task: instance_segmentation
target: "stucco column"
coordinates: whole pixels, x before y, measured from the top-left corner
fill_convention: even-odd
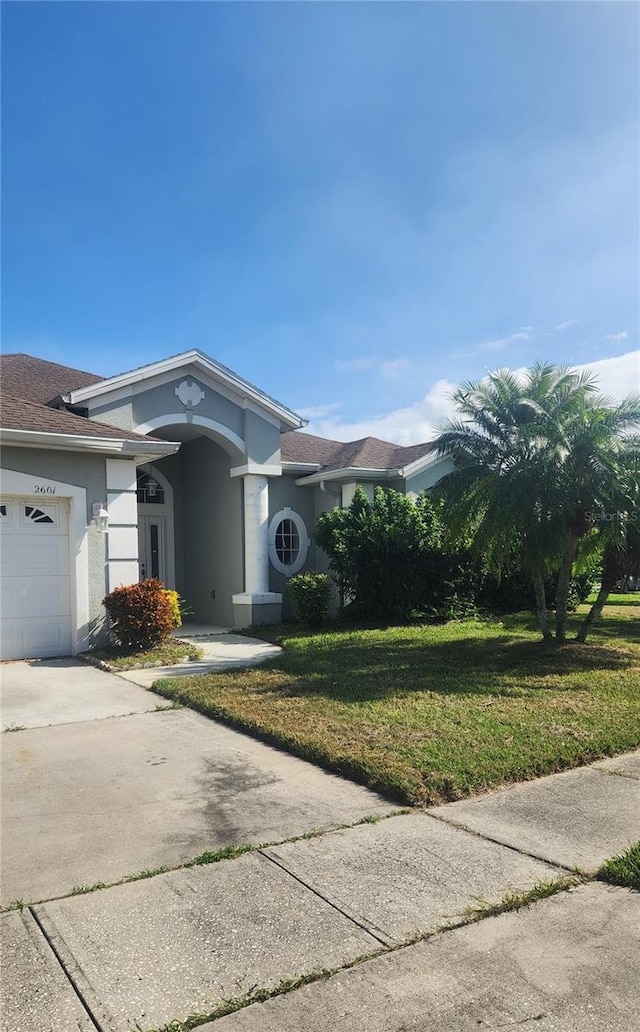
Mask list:
[[[279,623],[282,617],[282,594],[269,591],[269,501],[268,478],[263,474],[247,473],[243,476],[244,484],[244,514],[245,582],[244,591],[233,595],[234,613],[234,627],[241,628],[260,624]]]
[[[251,594],[269,593],[269,563],[268,546],[269,502],[268,477],[256,474],[245,474],[244,479],[244,531],[245,553],[245,592]]]

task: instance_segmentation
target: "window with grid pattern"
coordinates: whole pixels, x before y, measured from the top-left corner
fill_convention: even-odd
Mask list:
[[[300,545],[300,536],[296,525],[291,519],[287,518],[282,520],[276,530],[275,543],[275,547],[276,553],[281,563],[286,566],[291,566],[296,560],[298,556]]]

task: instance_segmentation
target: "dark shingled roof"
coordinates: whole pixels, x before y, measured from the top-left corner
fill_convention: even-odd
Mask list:
[[[290,431],[281,435],[281,456],[283,461],[316,464],[325,472],[351,468],[374,469],[388,469],[401,468],[430,453],[433,449],[432,443],[424,443],[410,446],[401,446],[372,437],[368,437],[352,442],[344,443],[332,441],[297,431]]]
[[[21,353],[13,353],[0,356],[0,390],[16,397],[42,404],[54,402],[64,393],[81,387],[100,382],[102,377]]]
[[[103,378],[62,365],[20,353],[0,355],[0,424],[3,429],[11,429],[137,442],[160,439],[112,426],[54,407],[46,403],[60,403],[60,395],[83,386],[100,382]]]
[[[76,435],[90,437],[123,440],[138,442],[160,439],[115,427],[61,410],[56,409],[2,392],[0,399],[0,426],[4,429],[10,429],[54,433],[72,436]]]
[[[79,416],[50,406],[61,403],[61,395],[73,390],[101,382],[105,378],[21,353],[0,355],[0,388],[2,392],[1,425],[6,428],[137,441],[148,439],[141,435]],[[281,453],[283,461],[312,464],[327,472],[350,468],[375,469],[395,469],[407,465],[432,451],[434,445],[426,443],[405,447],[371,437],[348,443],[334,441],[297,431],[289,431],[281,434]]]
[[[321,465],[325,465],[331,462],[343,446],[341,443],[297,431],[289,431],[281,434],[281,457],[283,461]]]

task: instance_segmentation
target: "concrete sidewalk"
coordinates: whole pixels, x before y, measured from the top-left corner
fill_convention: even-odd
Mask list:
[[[638,962],[638,930],[640,926],[640,893],[593,883],[547,899],[526,910],[490,918],[386,955],[280,997],[201,1026],[199,1032],[399,1032],[469,1032],[513,1028],[543,1032],[625,1032],[640,1028],[640,966]]]
[[[234,634],[223,629],[187,625],[174,632],[174,636],[187,643],[197,645],[204,653],[200,660],[184,662],[173,666],[145,668],[140,669],[114,672],[124,679],[146,688],[151,688],[154,682],[165,677],[180,677],[205,673],[237,667],[258,665],[271,658],[278,656],[282,650],[279,646],[244,635]]]
[[[536,857],[570,869],[577,868],[586,873],[595,873],[603,861],[640,839],[640,752],[513,786],[506,790],[429,809],[434,816]]]
[[[566,875],[567,857],[579,857],[591,867],[639,837],[637,800],[640,752],[426,813],[398,815],[248,853],[238,858],[172,872],[85,894],[49,901],[3,917],[0,926],[9,947],[2,1032],[54,1032],[147,1030],[195,1017],[210,1032],[448,1032],[529,1024],[542,1032],[604,1032],[640,1026],[640,986],[637,961],[640,895],[595,883],[583,885],[521,910],[462,927],[467,909]],[[214,1021],[207,1018],[230,999],[250,1002],[258,990],[281,993],[283,984],[335,969],[333,976]],[[527,843],[522,838],[523,813],[537,815],[537,824]],[[580,820],[568,824],[566,815],[580,797]]]

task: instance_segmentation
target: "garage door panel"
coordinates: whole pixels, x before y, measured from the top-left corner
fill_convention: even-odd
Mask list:
[[[46,503],[34,498],[2,498],[0,505],[0,563],[2,575],[0,586],[0,658],[5,659],[32,658],[69,654],[71,650],[71,584],[67,502],[61,499]]]
[[[7,659],[50,657],[58,655],[68,655],[71,630],[70,619],[46,619],[21,621],[16,619],[3,620],[0,641],[1,655]]]
[[[3,617],[32,617],[47,616],[52,618],[70,616],[71,610],[70,585],[69,578],[41,576],[37,578],[3,577],[1,598]]]
[[[66,505],[60,502],[46,503],[31,499],[20,502],[18,509],[20,522],[23,527],[40,529],[45,528],[50,532],[58,529],[65,534],[67,529],[67,510]]]
[[[68,576],[69,568],[69,545],[67,536],[54,536],[42,539],[31,535],[15,534],[3,534],[0,546],[0,558],[3,574],[18,575],[25,573],[29,575],[54,575],[59,574]]]

